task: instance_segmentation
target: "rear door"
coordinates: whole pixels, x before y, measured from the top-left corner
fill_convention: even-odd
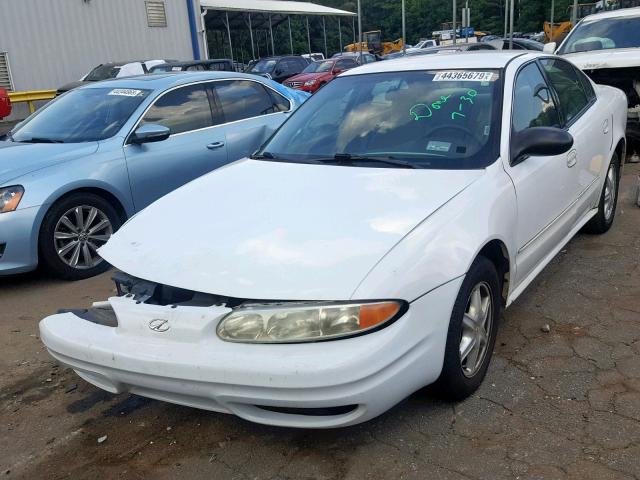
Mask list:
[[[607,161],[613,137],[610,126],[609,110],[602,102],[598,102],[592,87],[585,75],[567,61],[555,58],[543,58],[540,62],[552,87],[556,93],[564,126],[574,136],[574,145],[567,160],[567,167],[572,170],[574,182],[574,194],[577,206],[574,220],[577,221],[592,208],[600,193],[599,177],[605,169],[603,163]]]
[[[512,179],[516,191],[518,215],[516,230],[516,236],[518,249],[516,260],[517,264],[516,285],[529,275],[549,253],[568,233],[572,224],[567,214],[574,197],[574,171],[567,168],[566,154],[555,156],[530,156],[520,160],[512,158],[505,166],[507,172]],[[555,99],[537,63],[533,61],[523,66],[517,74],[514,86],[511,125],[511,136],[530,127],[561,127],[561,121]]]
[[[260,147],[282,123],[287,117],[291,109],[290,102],[286,98],[260,82],[251,80],[226,80],[214,82],[214,89],[216,101],[220,106],[226,126],[226,137],[229,161],[233,161],[250,155]]]
[[[169,90],[157,98],[140,119],[139,125],[147,123],[159,124],[170,128],[171,134],[168,139],[160,142],[140,144],[126,144],[124,149],[129,173],[132,194],[135,206],[138,211],[165,194],[198,177],[226,163],[225,131],[220,113],[216,106],[208,83],[196,83]]]

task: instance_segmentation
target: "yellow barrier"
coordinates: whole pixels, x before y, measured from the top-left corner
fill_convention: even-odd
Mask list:
[[[56,94],[56,90],[37,90],[35,91],[9,92],[9,97],[12,103],[28,102],[29,112],[31,113],[35,112],[35,108],[34,101],[40,101],[49,100],[54,98]]]

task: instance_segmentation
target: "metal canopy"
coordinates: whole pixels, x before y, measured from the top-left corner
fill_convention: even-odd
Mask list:
[[[355,16],[355,13],[307,2],[303,2],[280,0],[200,0],[202,10],[212,10],[234,12],[255,13],[287,15],[316,15],[339,16]]]
[[[207,37],[207,30],[220,31],[225,32],[227,37],[229,53],[233,61],[232,32],[249,30],[251,46],[251,56],[255,59],[254,38],[254,31],[258,35],[260,31],[269,32],[272,55],[275,51],[273,29],[285,21],[288,23],[290,48],[293,55],[293,46],[290,15],[304,16],[306,23],[308,50],[311,54],[311,46],[309,30],[309,16],[321,17],[325,57],[328,53],[327,49],[325,16],[338,16],[338,26],[340,17],[356,17],[355,13],[307,2],[302,2],[283,0],[200,0],[203,25],[202,34],[205,47],[205,54],[208,58]],[[340,33],[340,47],[342,50],[341,31]]]

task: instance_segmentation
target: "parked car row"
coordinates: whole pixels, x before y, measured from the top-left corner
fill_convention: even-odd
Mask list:
[[[126,220],[163,195],[191,180],[225,164],[244,157],[256,150],[307,97],[308,93],[292,90],[265,78],[232,72],[196,72],[147,75],[91,83],[66,93],[48,104],[14,128],[0,145],[0,275],[33,270],[39,263],[62,278],[77,279],[95,275],[108,267],[96,252]]]
[[[33,266],[40,223],[41,250],[64,273],[106,267],[96,252],[119,270],[113,277],[118,295],[93,306],[51,316],[40,322],[40,337],[53,357],[77,371],[85,380],[113,393],[128,392],[185,405],[234,414],[251,421],[293,427],[324,428],[356,424],[375,417],[423,386],[434,383],[444,396],[455,401],[474,393],[485,376],[495,343],[502,309],[515,301],[578,230],[605,233],[614,222],[621,164],[624,158],[627,99],[619,89],[595,84],[568,60],[540,52],[513,51],[420,56],[366,65],[343,72],[291,113],[298,93],[256,75],[228,81],[225,73],[136,77],[85,87],[61,97],[26,122],[3,147],[14,158],[12,171],[0,171],[0,212],[0,235],[9,235],[5,255],[22,252],[21,265]],[[234,158],[243,158],[177,188],[180,184]],[[72,125],[85,123],[74,144],[67,144]],[[264,144],[250,156],[254,137]],[[74,94],[90,102],[71,102]],[[248,110],[257,116],[242,119]]]

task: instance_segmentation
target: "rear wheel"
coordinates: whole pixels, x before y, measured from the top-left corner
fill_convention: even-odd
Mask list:
[[[109,264],[98,255],[97,251],[121,225],[121,220],[116,210],[108,201],[97,195],[89,193],[77,193],[64,198],[54,204],[44,218],[39,237],[40,260],[51,273],[60,278],[75,280],[87,278],[103,272],[109,268]]]
[[[613,223],[617,204],[619,181],[619,163],[617,155],[614,155],[608,168],[596,215],[584,226],[583,230],[588,233],[598,234],[602,234],[608,231]]]
[[[501,305],[500,293],[500,284],[497,271],[493,263],[484,257],[478,257],[471,266],[464,280],[455,303],[450,320],[442,372],[435,385],[440,394],[449,400],[461,400],[473,393],[480,385],[486,373],[492,354],[496,338]]]

